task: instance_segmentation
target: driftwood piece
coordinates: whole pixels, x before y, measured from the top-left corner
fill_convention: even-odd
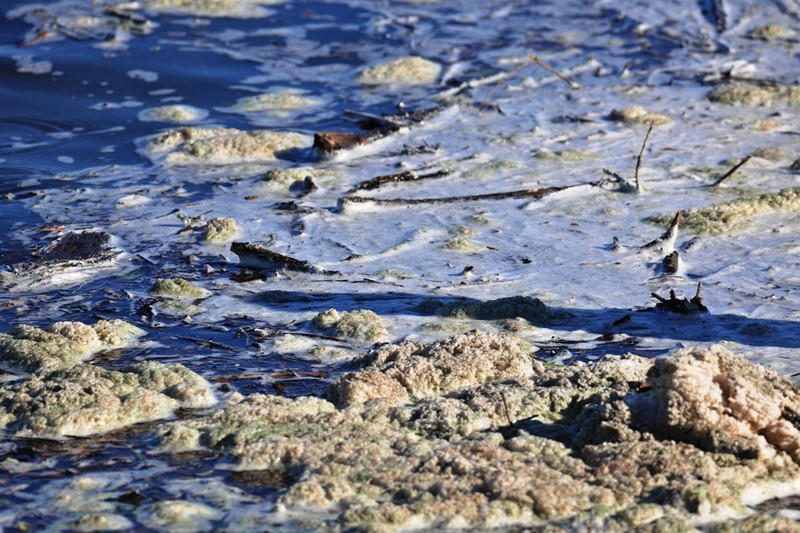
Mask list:
[[[230,249],[239,257],[239,267],[263,270],[278,271],[286,270],[316,274],[337,275],[341,273],[333,271],[328,271],[312,265],[306,261],[272,251],[260,245],[240,242],[233,242]]]
[[[360,190],[374,190],[386,184],[393,183],[416,181],[441,177],[448,175],[450,171],[445,169],[425,174],[419,174],[415,171],[409,170],[394,174],[384,175],[379,176],[360,182],[350,191],[351,193]]]
[[[656,309],[682,314],[694,314],[709,313],[708,309],[702,302],[702,282],[698,282],[698,284],[695,296],[689,300],[685,298],[677,298],[674,290],[670,289],[670,298],[666,299],[654,292],[650,294],[660,302],[656,305]]]

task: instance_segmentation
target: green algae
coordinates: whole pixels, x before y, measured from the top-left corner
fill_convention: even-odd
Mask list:
[[[149,290],[150,294],[169,298],[188,299],[199,299],[211,297],[211,292],[201,287],[195,285],[183,278],[157,278]]]
[[[34,374],[17,383],[8,384],[0,388],[0,424],[18,436],[52,438],[101,434],[133,424],[172,417],[178,408],[205,408],[216,404],[216,398],[210,385],[201,377],[179,364],[165,365],[153,361],[130,366],[121,370],[107,370],[93,365],[79,364],[64,369]]]
[[[287,89],[285,90],[260,94],[239,99],[230,109],[241,112],[248,113],[271,111],[280,111],[304,109],[319,106],[322,102],[320,99],[306,96],[304,91],[296,89]]]
[[[16,371],[28,372],[66,368],[84,361],[99,351],[121,347],[144,335],[144,331],[126,322],[119,320],[102,320],[91,326],[78,322],[57,322],[43,329],[25,325],[16,326],[6,334],[0,335],[0,366]]]
[[[513,296],[483,302],[445,305],[434,305],[431,310],[442,316],[462,319],[495,320],[522,318],[533,324],[542,324],[559,315],[551,310],[539,299],[527,296]]]
[[[238,469],[304,471],[278,498],[283,509],[306,513],[312,508],[332,514],[331,522],[314,517],[315,529],[333,530],[339,527],[382,528],[508,527],[513,524],[547,524],[572,530],[590,527],[608,531],[690,531],[695,521],[736,516],[714,527],[765,527],[784,523],[765,516],[744,518],[743,494],[755,484],[768,492],[771,484],[800,479],[800,472],[789,443],[800,442],[796,436],[787,439],[787,414],[776,405],[795,407],[800,396],[794,386],[716,346],[707,350],[686,350],[661,360],[608,356],[597,362],[507,377],[497,374],[450,391],[446,372],[428,380],[431,394],[399,403],[385,397],[338,407],[317,398],[290,399],[260,395],[233,396],[225,407],[206,417],[171,423],[158,431],[165,450],[209,448],[229,453]],[[470,348],[489,359],[513,345],[478,347],[487,337],[476,333],[425,346],[408,342],[371,352],[360,363],[367,367],[352,374],[391,377],[400,362],[425,351],[470,359]],[[414,379],[407,371],[394,378]]]
[[[218,164],[268,162],[274,161],[280,152],[311,145],[310,137],[297,133],[262,130],[244,131],[231,128],[211,127],[207,128],[191,127],[183,127],[162,133],[151,138],[144,151],[149,155],[158,156],[164,154],[166,165]]]
[[[222,519],[225,515],[222,511],[201,503],[182,500],[165,500],[151,504],[139,510],[138,515],[139,521],[146,526],[157,529],[179,532],[201,532],[214,530],[212,522]]]
[[[358,77],[359,82],[366,85],[388,85],[392,84],[403,85],[429,84],[436,82],[442,67],[437,63],[417,56],[409,56],[395,59],[364,69]]]
[[[794,84],[775,84],[763,85],[745,82],[731,82],[718,85],[710,92],[709,97],[711,101],[732,105],[737,104],[744,104],[753,106],[769,104],[775,102],[793,105],[800,105],[800,85]]]
[[[800,211],[800,187],[782,189],[777,192],[768,192],[702,208],[694,208],[682,211],[683,217],[681,224],[682,228],[699,233],[705,233],[716,234],[743,229],[750,225],[754,216],[776,211],[791,212]],[[675,214],[665,214],[648,217],[646,221],[661,225],[668,225]]]
[[[282,3],[283,0],[143,0],[142,4],[147,9],[156,12],[182,14],[194,16],[251,18],[266,16],[270,13],[261,6],[272,5]]]
[[[628,124],[645,124],[664,125],[673,122],[668,116],[660,113],[650,111],[641,106],[631,106],[619,109],[614,109],[609,115],[609,119]]]
[[[141,121],[149,121],[166,122],[176,124],[187,124],[201,121],[208,116],[208,112],[204,110],[191,106],[185,105],[168,105],[148,109],[140,113],[137,118]]]
[[[203,235],[203,242],[207,244],[211,244],[228,243],[235,239],[239,235],[240,230],[236,220],[230,217],[216,217],[209,220],[205,228]]]
[[[315,316],[311,323],[320,330],[327,331],[337,336],[376,343],[387,342],[390,338],[383,318],[369,310],[360,310],[345,312],[340,312],[334,309],[330,309]]]
[[[549,161],[572,162],[584,161],[599,158],[598,154],[578,149],[568,149],[557,151],[546,149],[539,149],[534,152],[534,157],[537,159]]]

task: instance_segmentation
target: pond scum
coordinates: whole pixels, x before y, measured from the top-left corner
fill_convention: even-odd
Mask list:
[[[800,475],[800,295],[798,291],[798,52],[800,11],[790,3],[674,2],[669,7],[626,0],[519,2],[459,6],[442,2],[325,2],[148,0],[129,4],[63,0],[35,7],[21,3],[7,14],[27,55],[16,59],[17,75],[62,77],[62,49],[125,65],[126,84],[148,84],[145,93],[102,106],[91,92],[91,110],[146,128],[120,146],[96,145],[99,154],[127,153],[148,162],[59,172],[3,185],[5,205],[23,207],[41,219],[12,225],[2,245],[0,363],[0,531],[57,531],[798,531]],[[170,58],[181,64],[198,58],[223,68],[226,90],[171,86]],[[67,141],[96,135],[79,128],[40,141],[68,153]]]

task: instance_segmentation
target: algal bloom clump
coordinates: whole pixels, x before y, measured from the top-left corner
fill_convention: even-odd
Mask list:
[[[212,127],[208,128],[186,127],[162,133],[152,137],[144,149],[145,154],[153,158],[163,158],[167,165],[223,164],[267,162],[274,161],[280,152],[310,146],[312,140],[307,136],[299,133],[262,130],[243,131],[231,128]]]
[[[689,530],[698,523],[737,527],[783,524],[766,513],[753,513],[751,506],[800,484],[800,437],[794,422],[800,399],[797,387],[719,347],[689,349],[655,360],[633,356],[609,357],[583,365],[532,369],[533,362],[516,348],[513,338],[475,332],[427,345],[404,343],[374,351],[355,364],[365,367],[343,377],[328,390],[333,403],[310,397],[291,399],[263,395],[233,396],[225,406],[208,416],[171,423],[158,431],[163,450],[209,449],[228,453],[236,469],[302,473],[279,492],[278,502],[308,527],[329,532],[346,528],[486,528],[547,523],[568,530]],[[386,395],[347,397],[340,394],[353,376],[366,373],[376,386],[407,391],[403,401]]]
[[[437,63],[418,56],[406,56],[365,68],[358,77],[359,82],[366,85],[416,85],[433,83],[437,80],[442,67]]]
[[[315,316],[311,323],[316,327],[339,336],[376,343],[387,342],[390,338],[383,318],[369,310],[358,310],[346,312],[340,312],[334,309],[330,309]]]
[[[0,425],[18,436],[52,438],[101,434],[133,424],[172,417],[178,408],[203,408],[213,406],[217,401],[212,388],[203,378],[179,364],[166,365],[155,362],[139,363],[120,370],[108,370],[93,365],[81,364],[51,372],[38,372],[19,382],[8,384],[0,388]]]
[[[752,223],[754,216],[775,211],[794,212],[800,211],[800,188],[795,187],[735,200],[702,208],[694,208],[682,211],[683,216],[681,224],[683,228],[697,232],[715,234],[742,229]],[[674,216],[666,214],[646,218],[647,221],[658,224],[667,224]]]
[[[17,326],[5,334],[0,334],[0,366],[13,371],[32,372],[42,370],[51,370],[70,367],[83,361],[102,350],[121,347],[144,335],[144,331],[139,328],[121,320],[102,320],[91,326],[78,322],[57,322],[43,329],[26,325]]]

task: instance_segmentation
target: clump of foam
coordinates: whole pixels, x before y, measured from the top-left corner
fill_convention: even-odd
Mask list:
[[[360,310],[345,312],[340,312],[334,309],[330,309],[315,316],[311,323],[318,328],[328,331],[337,336],[345,337],[377,343],[387,342],[390,338],[383,318],[369,310]]]
[[[216,217],[209,220],[205,227],[203,237],[203,241],[210,244],[215,243],[225,243],[230,242],[236,238],[240,232],[239,226],[234,218],[228,217]]]
[[[208,117],[208,111],[193,106],[176,104],[151,108],[145,110],[139,113],[138,120],[146,122],[164,122],[178,124],[189,124],[199,122]]]
[[[747,82],[731,82],[716,86],[709,95],[710,100],[726,104],[764,105],[774,102],[781,102],[796,105],[800,104],[800,85],[792,84],[761,85]]]
[[[144,149],[145,154],[155,159],[162,158],[169,165],[212,164],[224,164],[274,161],[280,152],[310,146],[311,138],[300,133],[262,130],[244,131],[231,128],[212,127],[208,128],[186,127],[167,131],[152,137]]]
[[[200,408],[213,406],[217,400],[210,384],[198,375],[179,364],[165,365],[154,361],[134,365],[118,371],[104,369],[93,365],[81,364],[50,372],[38,372],[19,382],[0,387],[0,424],[14,432],[17,436],[55,438],[101,434],[134,424],[172,417],[178,408]]]
[[[169,298],[188,299],[196,299],[207,298],[211,296],[211,292],[201,287],[195,285],[183,278],[162,278],[156,279],[149,291],[150,294]]]
[[[7,334],[0,335],[0,366],[16,371],[30,372],[42,370],[46,371],[69,367],[82,362],[101,350],[121,347],[144,335],[144,331],[126,322],[119,320],[102,320],[91,326],[78,322],[57,322],[43,329],[25,325],[16,326]]]
[[[692,230],[698,233],[709,233],[714,234],[741,229],[750,224],[754,216],[775,211],[795,212],[800,211],[800,188],[781,189],[777,192],[770,192],[748,198],[743,198],[702,208],[694,208],[682,211],[683,217],[681,224],[683,228]],[[660,224],[667,224],[674,216],[665,214],[647,218],[649,222]]]
[[[364,69],[358,77],[359,82],[368,85],[385,85],[389,84],[408,85],[428,84],[433,83],[437,80],[442,67],[437,63],[417,56],[408,56],[399,58]]]
[[[664,125],[673,121],[666,115],[648,110],[641,106],[630,106],[619,109],[615,109],[608,115],[611,120],[622,122],[629,124],[645,124]]]

